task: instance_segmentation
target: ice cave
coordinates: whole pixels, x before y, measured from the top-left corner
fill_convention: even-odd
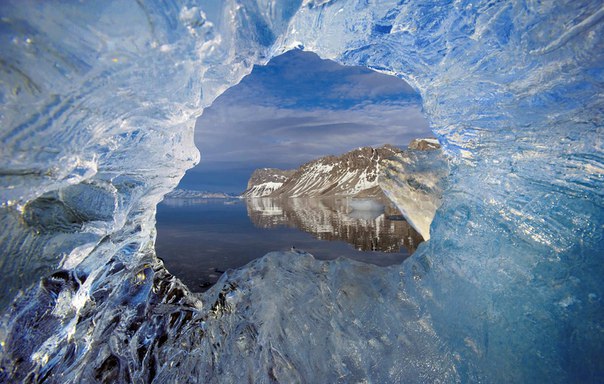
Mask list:
[[[0,4],[0,115],[1,261],[0,382],[57,383],[119,382],[190,383],[559,383],[604,381],[604,153],[604,7],[601,1],[457,1],[285,0],[44,2],[13,0]],[[422,96],[424,113],[446,154],[450,168],[428,240],[402,265],[383,268],[346,260],[322,261],[298,252],[268,254],[240,269],[226,272],[211,290],[195,295],[166,270],[154,252],[156,206],[200,156],[192,141],[195,118],[218,96],[258,65],[291,49],[302,49],[345,65],[358,65],[407,80]]]

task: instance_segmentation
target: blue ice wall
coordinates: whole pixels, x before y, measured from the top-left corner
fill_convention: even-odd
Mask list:
[[[0,8],[0,110],[2,221],[4,230],[0,237],[3,309],[0,381],[80,382],[84,381],[293,382],[359,382],[599,382],[604,381],[602,256],[604,252],[602,93],[604,8],[596,1],[521,2],[257,1],[209,2],[102,2],[94,4],[3,2]],[[302,48],[344,64],[361,65],[407,79],[422,95],[425,113],[450,159],[452,170],[431,230],[431,240],[400,267],[381,269],[345,261],[321,262],[299,253],[273,254],[223,276],[219,284],[202,296],[193,295],[163,268],[153,251],[155,206],[199,158],[193,143],[193,120],[213,99],[251,70],[251,66],[293,48]]]

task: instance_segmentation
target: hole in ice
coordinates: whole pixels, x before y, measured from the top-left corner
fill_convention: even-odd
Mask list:
[[[291,51],[274,59],[265,66],[255,67],[252,73],[217,99],[197,121],[195,141],[202,154],[201,164],[187,172],[176,191],[170,194],[158,208],[156,251],[168,269],[195,291],[201,291],[215,283],[225,269],[240,267],[270,251],[295,249],[309,252],[319,259],[333,259],[342,256],[383,266],[399,264],[413,252],[422,239],[379,188],[377,179],[384,160],[400,152],[412,139],[431,136],[428,125],[421,112],[421,97],[403,80],[358,67],[345,67],[307,52]]]

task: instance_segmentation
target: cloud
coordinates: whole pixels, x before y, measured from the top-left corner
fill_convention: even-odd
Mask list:
[[[428,124],[421,112],[421,99],[408,84],[401,80],[358,67],[345,67],[312,54],[301,52],[291,52],[272,60],[267,66],[255,68],[252,74],[218,98],[210,108],[206,109],[196,124],[195,142],[201,152],[201,162],[198,168],[189,171],[185,181],[191,184],[199,184],[194,177],[222,178],[224,182],[245,184],[245,174],[259,167],[294,168],[307,161],[330,154],[337,155],[361,146],[379,146],[387,143],[404,147],[413,138],[429,136]]]
[[[360,105],[348,110],[329,110],[320,108],[309,110],[285,109],[274,106],[234,105],[204,116],[198,121],[195,140],[202,153],[202,162],[218,162],[239,160],[243,162],[267,163],[271,161],[283,165],[295,166],[315,158],[329,154],[340,154],[360,146],[390,144],[403,146],[416,137],[429,135],[427,124],[418,105],[408,104],[370,104]]]

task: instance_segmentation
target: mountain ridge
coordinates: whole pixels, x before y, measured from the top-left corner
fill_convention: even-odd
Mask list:
[[[293,170],[281,170],[273,168],[264,168],[254,171],[248,183],[248,187],[242,195],[244,197],[310,197],[343,196],[376,196],[381,194],[377,181],[381,168],[381,162],[401,151],[401,150],[391,145],[385,145],[379,148],[361,147],[338,156],[332,155],[325,156],[308,162]]]
[[[285,170],[274,168],[262,168],[255,170],[248,182],[247,188],[240,196],[246,198],[271,197],[371,197],[388,200],[378,183],[378,178],[385,167],[388,159],[399,156],[406,151],[390,144],[386,144],[376,148],[368,146],[354,149],[341,155],[328,155],[306,162],[296,169],[290,170]],[[440,148],[436,139],[415,139],[409,145],[408,150],[432,150]]]

